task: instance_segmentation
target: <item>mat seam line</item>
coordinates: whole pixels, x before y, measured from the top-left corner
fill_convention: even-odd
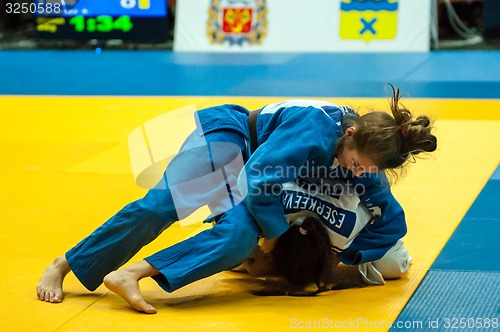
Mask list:
[[[82,310],[69,319],[64,323],[60,326],[55,329],[54,331],[59,331],[77,317],[83,313],[100,300],[105,296],[111,292],[109,291],[108,291],[104,293],[97,299]]]

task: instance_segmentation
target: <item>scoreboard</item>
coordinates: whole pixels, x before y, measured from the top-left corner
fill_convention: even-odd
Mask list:
[[[120,39],[129,42],[140,42],[159,43],[167,41],[169,33],[168,29],[166,0],[60,0],[32,0],[35,5],[36,29],[37,39],[96,40]]]

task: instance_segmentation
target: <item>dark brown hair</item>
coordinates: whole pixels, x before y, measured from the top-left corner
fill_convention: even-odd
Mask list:
[[[400,103],[400,90],[389,84],[392,89],[392,97],[390,103],[390,107],[392,115],[382,111],[372,111],[356,119],[355,122],[356,131],[353,136],[353,147],[361,154],[367,157],[374,162],[376,166],[383,170],[398,169],[402,169],[409,161],[415,161],[415,156],[422,152],[431,152],[436,150],[437,146],[437,140],[435,136],[431,134],[432,127],[430,119],[426,115],[421,115],[414,119],[411,112]]]
[[[295,289],[299,289],[314,283],[318,287],[318,291],[299,291],[265,290],[252,293],[256,295],[269,296],[285,295],[296,296],[313,296],[323,291],[330,290],[327,286],[328,282],[332,280],[333,262],[335,253],[333,252],[331,240],[325,227],[319,219],[311,217],[306,217],[301,225],[292,225],[284,234],[279,237],[275,246],[271,253],[275,269],[277,275],[282,277],[294,286]]]

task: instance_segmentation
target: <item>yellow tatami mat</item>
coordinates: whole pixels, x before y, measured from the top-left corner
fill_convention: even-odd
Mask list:
[[[238,103],[252,109],[283,98],[136,97],[22,97],[0,97],[2,160],[0,170],[2,175],[0,217],[0,251],[2,266],[0,285],[0,331],[276,331],[316,327],[333,329],[386,331],[402,309],[499,162],[500,150],[500,101],[407,99],[405,105],[419,113],[426,113],[434,116],[439,150],[430,157],[411,166],[407,175],[394,186],[394,193],[406,210],[409,231],[404,240],[414,260],[407,279],[388,282],[385,286],[360,287],[356,275],[346,270],[343,278],[352,277],[354,288],[328,292],[313,298],[261,297],[251,295],[248,290],[259,289],[261,283],[236,272],[225,272],[197,282],[171,294],[165,293],[150,279],[140,282],[145,299],[159,309],[156,315],[138,314],[125,301],[102,286],[90,294],[70,273],[65,282],[66,297],[62,304],[49,304],[36,299],[35,288],[44,269],[57,255],[61,255],[127,203],[144,195],[145,190],[134,183],[128,155],[128,135],[144,122],[167,111],[194,104],[198,109],[222,103]],[[197,222],[205,217],[205,210],[181,225],[175,224],[133,258],[134,262],[207,227]],[[334,102],[354,106],[385,107],[388,101],[371,99],[330,99]]]

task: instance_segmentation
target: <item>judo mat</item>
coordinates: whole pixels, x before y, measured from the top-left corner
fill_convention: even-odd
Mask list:
[[[438,151],[410,166],[408,173],[393,188],[394,194],[405,208],[409,234],[403,239],[413,259],[407,278],[387,282],[385,286],[362,286],[355,271],[346,267],[339,269],[337,279],[346,289],[327,292],[311,298],[254,296],[249,291],[262,288],[262,282],[230,270],[196,282],[170,294],[163,292],[151,278],[140,282],[145,300],[159,309],[156,315],[137,314],[125,301],[102,286],[90,293],[70,273],[64,284],[65,298],[62,304],[49,304],[36,299],[35,288],[44,269],[56,256],[61,255],[127,203],[144,195],[146,191],[134,183],[128,153],[128,135],[141,124],[168,111],[191,105],[199,109],[224,103],[238,103],[250,109],[284,99],[271,97],[202,97],[190,96],[156,97],[50,96],[0,95],[2,161],[0,167],[2,175],[0,249],[2,268],[0,275],[0,331],[284,331],[302,329],[332,329],[368,331],[407,330],[446,330],[443,318],[499,319],[499,300],[498,219],[500,212],[497,168],[500,160],[500,100],[406,98],[404,105],[418,113],[426,113],[435,118],[436,134],[439,140]],[[133,262],[209,227],[201,223],[207,212],[202,210],[182,224],[175,224],[133,258]],[[357,108],[387,108],[387,99],[323,97],[323,99]],[[180,134],[193,124],[179,122]],[[477,330],[494,330],[492,325]],[[436,319],[440,319],[438,329],[433,325]]]

